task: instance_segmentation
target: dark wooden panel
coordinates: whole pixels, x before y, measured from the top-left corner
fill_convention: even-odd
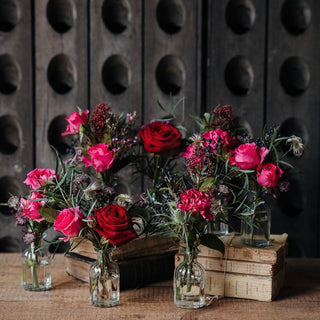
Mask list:
[[[152,0],[145,1],[144,18],[145,23],[144,28],[145,32],[144,51],[144,123],[148,123],[151,119],[160,118],[165,115],[157,105],[156,101],[157,97],[164,106],[169,106],[170,92],[172,92],[174,103],[185,96],[186,126],[190,128],[190,119],[189,114],[194,115],[200,113],[200,104],[201,92],[199,83],[201,75],[200,60],[201,46],[201,1],[192,0],[192,1],[183,0],[159,1]]]
[[[232,105],[235,115],[247,120],[251,126],[254,136],[261,135],[263,123],[264,67],[265,56],[265,41],[266,1],[256,0],[236,0],[210,1],[207,1],[207,52],[206,67],[207,78],[206,91],[207,98],[206,103],[206,107],[208,111],[219,104],[228,104]]]
[[[319,141],[319,122],[320,118],[319,109],[320,98],[319,93],[320,80],[319,75],[320,71],[319,58],[320,2],[315,0],[307,1],[283,1],[271,0],[269,4],[268,86],[267,95],[267,123],[280,123],[287,133],[294,133],[303,137],[306,144],[305,152],[302,158],[297,160],[291,159],[303,173],[296,178],[296,182],[292,185],[291,192],[281,198],[281,209],[274,210],[273,217],[273,231],[286,231],[289,235],[291,254],[297,256],[301,255],[312,256],[319,255]]]
[[[35,0],[35,55],[36,67],[35,72],[36,84],[36,167],[51,167],[55,165],[55,156],[50,148],[50,144],[54,145],[63,152],[70,143],[70,136],[61,137],[61,132],[65,131],[65,124],[64,117],[74,111],[78,105],[85,109],[88,103],[87,62],[87,1],[73,1]]]
[[[33,140],[32,127],[33,123],[32,76],[31,20],[30,1],[2,1],[0,10],[2,11],[0,25],[0,164],[0,203],[6,202],[9,197],[9,193],[14,194],[18,194],[25,193],[26,189],[23,183],[26,177],[27,172],[31,170],[33,163]],[[15,220],[7,208],[0,207],[0,250],[4,249],[2,245],[6,245],[12,249],[21,243],[21,235],[15,225]]]
[[[141,115],[142,96],[141,71],[142,48],[141,43],[142,29],[141,31],[142,15],[141,1],[132,0],[110,1],[90,1],[90,23],[91,27],[90,42],[90,90],[91,94],[90,101],[90,105],[93,109],[100,102],[108,102],[111,106],[112,110],[116,112],[126,112],[135,110]]]

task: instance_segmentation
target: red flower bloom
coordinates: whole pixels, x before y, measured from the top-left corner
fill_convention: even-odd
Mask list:
[[[259,165],[257,169],[257,180],[259,184],[265,187],[274,187],[277,185],[278,179],[282,176],[283,172],[280,167],[277,166],[271,163],[264,163],[266,164]]]
[[[92,111],[90,124],[91,124],[92,135],[96,138],[101,139],[103,136],[107,131],[106,125],[106,121],[110,118],[110,113],[111,109],[109,105],[106,103],[101,103],[96,106],[96,107],[94,111],[93,112]]]
[[[112,245],[124,244],[138,237],[133,227],[133,224],[125,208],[121,206],[117,205],[109,205],[98,210],[94,209],[94,212],[96,216],[98,227],[94,228],[95,232],[96,231],[106,238]]]
[[[179,146],[181,139],[181,134],[177,129],[172,126],[160,121],[155,121],[148,124],[142,129],[138,130],[138,134],[139,134],[143,141],[146,152],[159,154],[167,152]]]

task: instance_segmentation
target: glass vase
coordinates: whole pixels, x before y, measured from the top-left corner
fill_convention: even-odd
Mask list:
[[[208,226],[208,233],[212,233],[216,235],[217,236],[223,236],[228,235],[229,231],[229,228],[227,222],[227,216],[225,216],[221,219],[217,219],[216,221],[212,221]]]
[[[51,270],[50,266],[51,262],[51,257],[49,253],[48,247],[43,245],[43,238],[37,239],[31,243],[30,247],[26,249],[23,253],[22,264],[22,288],[29,291],[40,291],[49,290],[51,287]]]
[[[241,220],[241,225],[240,238],[243,245],[255,247],[264,247],[269,246],[270,242],[271,218],[271,211],[269,207],[265,204],[261,204],[251,213],[242,217]]]
[[[99,249],[97,260],[91,265],[89,275],[90,297],[90,304],[94,306],[101,307],[110,307],[118,305],[120,300],[120,274],[119,267],[117,263],[113,262],[111,258],[112,250],[104,251]]]
[[[184,260],[175,268],[174,275],[174,282],[173,286],[174,292],[174,303],[177,307],[191,309],[197,309],[203,307],[205,304],[205,269],[201,264],[197,262],[197,256],[198,250],[197,249],[190,251],[184,251]]]

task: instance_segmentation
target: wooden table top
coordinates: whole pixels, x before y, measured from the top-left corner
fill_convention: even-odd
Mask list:
[[[78,282],[65,273],[66,259],[61,255],[56,255],[52,264],[52,289],[44,292],[32,292],[24,291],[21,287],[21,255],[16,253],[1,253],[0,258],[0,320],[36,320],[109,319],[208,319],[231,320],[242,319],[249,320],[253,319],[266,320],[277,319],[281,320],[292,319],[306,319],[311,320],[320,319],[320,259],[287,259],[288,268],[285,283],[276,301],[270,302],[260,302],[251,300],[228,298],[222,298],[215,300],[207,307],[196,310],[181,309],[174,306],[173,299],[172,281],[157,283],[140,289],[121,291],[120,298],[120,305],[105,309],[94,307],[89,304],[89,289],[87,284]]]

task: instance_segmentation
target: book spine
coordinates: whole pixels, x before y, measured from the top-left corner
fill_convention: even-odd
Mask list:
[[[270,301],[274,300],[283,284],[285,273],[285,266],[275,277],[261,276],[252,276],[248,275],[227,273],[212,271],[206,271],[206,279],[205,294],[229,297],[250,299],[262,301]]]

